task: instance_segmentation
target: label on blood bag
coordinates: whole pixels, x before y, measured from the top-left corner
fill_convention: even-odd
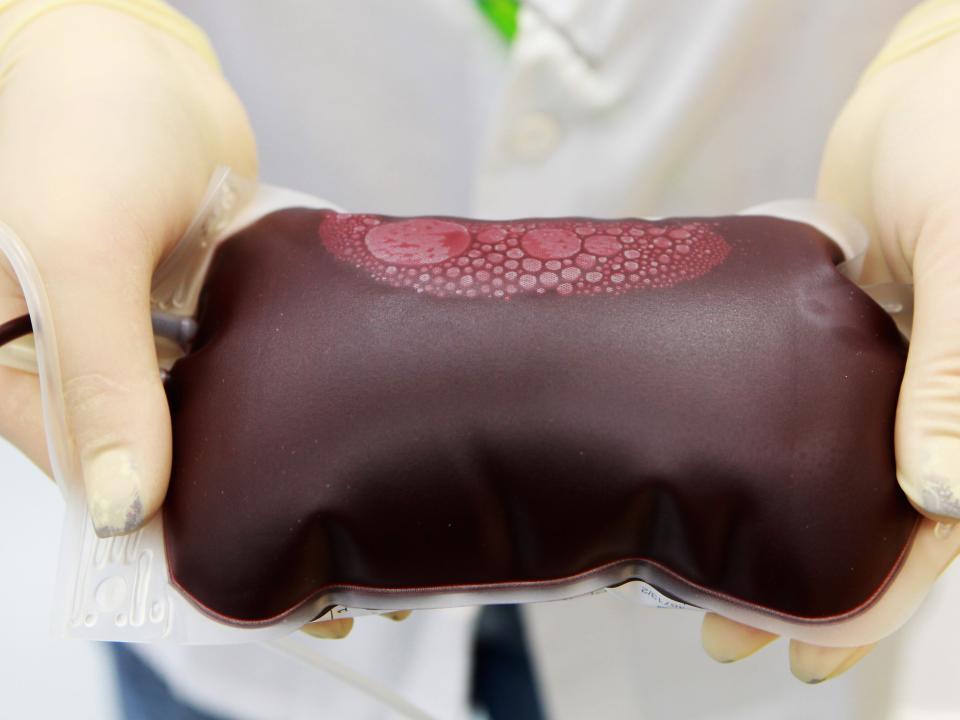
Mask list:
[[[610,591],[629,601],[650,607],[676,609],[699,610],[697,607],[669,597],[644,581],[634,580],[610,589]]]

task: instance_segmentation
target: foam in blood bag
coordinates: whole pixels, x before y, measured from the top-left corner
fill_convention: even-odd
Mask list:
[[[439,296],[508,298],[522,294],[591,295],[668,287],[700,277],[725,260],[731,248],[712,222],[696,220],[634,220],[532,219],[513,221],[483,221],[431,217],[396,219],[377,215],[325,212],[319,229],[322,242],[331,253],[365,272],[377,281]]]

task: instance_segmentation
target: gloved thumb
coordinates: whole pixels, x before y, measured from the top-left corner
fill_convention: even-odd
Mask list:
[[[141,526],[162,504],[170,472],[171,436],[169,412],[158,368],[151,324],[149,294],[153,259],[150,251],[123,252],[121,242],[96,242],[96,252],[66,253],[41,264],[59,349],[67,423],[75,441],[83,474],[90,514],[96,533],[103,538],[130,532]]]
[[[938,519],[954,522],[960,518],[960,282],[956,273],[960,265],[960,202],[956,202],[942,212],[928,215],[916,243],[913,257],[914,313],[910,349],[898,407],[895,438],[899,482],[910,500],[920,511]]]

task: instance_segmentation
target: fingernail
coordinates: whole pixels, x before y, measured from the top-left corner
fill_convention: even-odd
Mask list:
[[[937,474],[927,474],[920,490],[920,504],[928,512],[935,515],[960,518],[960,499],[954,489],[953,485],[947,477]]]
[[[851,654],[823,679],[824,681],[833,679],[841,675],[851,668],[873,649],[872,647],[864,647]]]
[[[796,677],[807,684],[818,684],[835,678],[844,673],[851,668],[861,659],[872,650],[874,646],[869,646],[854,648],[817,648],[812,650],[808,649],[805,657],[801,659],[800,653],[795,650],[792,642],[791,653],[791,670]]]
[[[960,520],[960,478],[957,473],[957,469],[960,465],[960,444],[952,437],[929,436],[925,438],[921,444],[904,453],[906,457],[906,466],[911,472],[898,471],[898,481],[914,505],[922,511],[935,517]]]
[[[701,640],[703,648],[710,657],[718,662],[726,664],[741,660],[753,654],[777,639],[776,635],[732,621],[712,613],[706,613],[701,630]]]
[[[141,478],[131,454],[125,448],[109,448],[94,454],[82,462],[90,516],[96,533],[101,539],[133,532],[143,523],[144,516],[143,505],[140,494]]]
[[[311,623],[303,626],[301,630],[307,634],[320,639],[340,639],[344,638],[351,632],[353,625],[353,618],[351,618]]]
[[[412,613],[409,609],[404,611],[399,611],[384,613],[383,616],[387,618],[396,622],[402,621],[408,618]]]

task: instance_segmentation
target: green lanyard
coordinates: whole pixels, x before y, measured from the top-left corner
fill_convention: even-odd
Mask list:
[[[504,38],[508,43],[512,42],[517,30],[517,16],[521,0],[476,0],[479,7],[494,27]]]

